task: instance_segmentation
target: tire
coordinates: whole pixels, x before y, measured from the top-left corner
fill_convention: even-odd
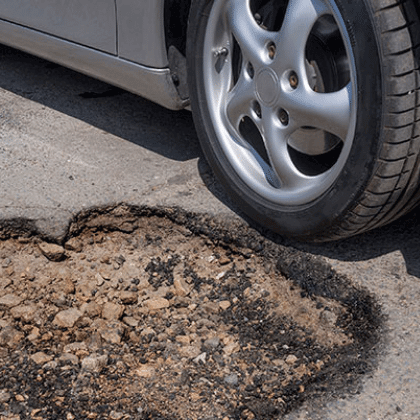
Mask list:
[[[420,31],[416,11],[411,1],[381,0],[248,0],[239,1],[218,0],[194,0],[190,14],[187,41],[188,78],[194,120],[204,153],[214,171],[245,213],[262,225],[279,233],[306,240],[323,241],[345,238],[391,222],[412,208],[418,202],[419,168],[419,76],[417,68],[416,33]]]

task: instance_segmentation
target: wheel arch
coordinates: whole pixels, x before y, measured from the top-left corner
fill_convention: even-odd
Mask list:
[[[188,26],[188,21],[192,0],[164,0],[164,16],[165,38],[166,48],[168,56],[169,67],[171,71],[172,80],[180,96],[183,100],[188,100],[189,96],[187,80],[186,49],[187,32]]]

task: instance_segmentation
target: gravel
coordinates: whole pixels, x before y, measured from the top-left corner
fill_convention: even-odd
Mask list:
[[[32,236],[4,240],[0,245],[0,354],[1,360],[0,419],[106,418],[139,419],[268,419],[281,417],[306,401],[327,400],[333,395],[345,395],[360,388],[361,378],[374,369],[376,349],[381,340],[381,312],[374,299],[362,288],[354,286],[319,259],[273,244],[245,231],[225,230],[209,220],[196,219],[180,212],[141,215],[129,218],[134,224],[129,230],[121,217],[112,225],[112,210],[105,224],[103,214],[79,219],[69,230],[69,236],[60,249]]]

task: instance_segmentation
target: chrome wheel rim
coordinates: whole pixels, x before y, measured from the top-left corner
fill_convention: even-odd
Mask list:
[[[269,0],[215,0],[206,27],[203,55],[203,70],[205,93],[209,112],[216,136],[225,156],[242,181],[259,196],[275,204],[289,206],[306,205],[317,199],[331,187],[344,168],[352,146],[355,131],[357,94],[355,63],[348,33],[336,5],[331,0],[291,0],[287,1]]]

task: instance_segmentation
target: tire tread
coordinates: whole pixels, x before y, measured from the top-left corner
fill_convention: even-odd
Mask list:
[[[420,200],[419,180],[420,173],[420,80],[418,62],[420,46],[419,19],[411,0],[396,1],[392,0],[371,0],[380,34],[384,67],[384,117],[383,142],[376,169],[360,200],[343,221],[339,229],[328,239],[338,239],[358,234],[391,222],[414,208]]]

